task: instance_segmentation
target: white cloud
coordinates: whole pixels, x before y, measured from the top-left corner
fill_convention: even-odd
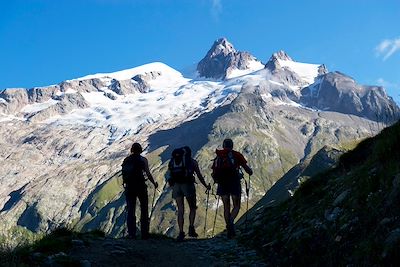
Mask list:
[[[376,80],[377,84],[386,88],[400,89],[400,85],[399,84],[390,82],[385,80],[386,79],[380,78]]]
[[[396,39],[390,39],[392,40],[387,39],[382,41],[375,49],[376,52],[378,57],[383,57],[383,60],[386,60],[390,57],[396,52],[400,50],[400,37]]]
[[[222,11],[222,0],[211,0],[212,2],[212,4],[211,11],[214,18],[217,19],[219,18],[219,15]]]

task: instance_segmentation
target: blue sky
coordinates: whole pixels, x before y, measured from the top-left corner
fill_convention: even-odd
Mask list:
[[[0,2],[0,90],[9,87],[24,87],[43,86],[58,83],[64,80],[100,72],[110,72],[130,68],[154,61],[160,61],[177,69],[182,69],[198,62],[206,53],[216,38],[225,37],[239,50],[249,52],[265,63],[273,52],[283,49],[296,61],[311,63],[325,63],[330,71],[338,70],[351,76],[363,84],[384,85],[392,97],[400,104],[400,0],[350,0],[320,1],[230,0],[54,0],[14,0]]]

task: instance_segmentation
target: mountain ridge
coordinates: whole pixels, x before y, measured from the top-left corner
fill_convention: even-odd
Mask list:
[[[214,157],[213,153],[226,137],[233,138],[236,148],[242,152],[255,170],[253,194],[250,205],[255,203],[283,176],[298,163],[311,157],[326,145],[355,142],[379,132],[383,125],[390,124],[399,115],[397,105],[385,94],[375,94],[373,98],[378,105],[361,104],[382,116],[373,120],[361,112],[351,114],[346,111],[317,109],[311,104],[304,105],[300,101],[307,97],[306,88],[316,86],[316,82],[310,84],[310,79],[329,74],[320,74],[318,64],[286,62],[274,72],[260,63],[255,71],[249,69],[232,71],[225,79],[187,78],[161,62],[116,73],[124,79],[119,80],[114,77],[93,76],[89,79],[64,81],[57,85],[44,88],[34,88],[27,91],[7,89],[0,92],[0,156],[3,167],[0,171],[0,220],[4,235],[15,228],[38,232],[50,231],[61,225],[73,226],[77,230],[88,230],[99,228],[111,236],[123,236],[125,231],[123,190],[118,172],[123,158],[127,156],[132,142],[140,142],[145,149],[144,155],[149,158],[151,171],[158,182],[166,190],[156,193],[155,206],[151,208],[154,215],[152,225],[158,231],[172,236],[176,234],[176,228],[172,223],[175,218],[175,207],[164,179],[171,148],[186,145],[191,146],[203,172],[210,182],[210,160]],[[205,194],[199,190],[199,207],[205,208]],[[384,118],[385,107],[393,107],[392,118]],[[221,231],[224,227],[221,219],[216,230]],[[205,219],[199,208],[198,221]],[[211,200],[210,205],[216,209],[216,200]],[[357,104],[358,94],[350,98]],[[30,222],[28,217],[37,218]]]

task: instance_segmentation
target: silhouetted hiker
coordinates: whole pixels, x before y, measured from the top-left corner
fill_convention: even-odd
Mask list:
[[[252,169],[247,165],[247,161],[241,153],[233,150],[233,142],[230,138],[223,141],[223,150],[216,150],[217,155],[212,166],[212,176],[215,182],[218,183],[217,193],[222,199],[224,207],[224,218],[226,223],[227,235],[229,239],[235,236],[234,221],[237,216],[240,209],[241,197],[241,179],[243,175],[240,171],[240,167],[243,167],[246,172],[251,176],[253,172]],[[232,197],[233,209],[231,210],[230,196]]]
[[[179,234],[176,241],[182,241],[186,235],[183,230],[184,222],[184,198],[185,196],[190,209],[189,218],[189,228],[188,235],[191,237],[198,237],[198,235],[195,231],[194,224],[197,206],[196,205],[196,194],[194,172],[202,184],[209,190],[211,189],[211,185],[206,183],[200,171],[197,161],[192,158],[190,148],[186,146],[185,147],[176,149],[172,152],[172,156],[168,166],[170,175],[168,182],[173,189],[172,195],[176,202],[178,210],[178,220]]]
[[[141,235],[142,239],[148,239],[149,235],[149,226],[148,203],[148,197],[146,181],[144,174],[145,173],[147,177],[157,189],[158,184],[154,179],[149,170],[148,164],[148,160],[144,157],[140,155],[143,151],[141,145],[138,143],[134,143],[131,148],[131,155],[124,159],[122,166],[122,173],[128,214],[127,215],[127,225],[129,238],[135,238],[136,234],[136,218],[135,214],[136,206],[136,198],[138,198],[140,202],[141,217],[140,221],[141,227]]]

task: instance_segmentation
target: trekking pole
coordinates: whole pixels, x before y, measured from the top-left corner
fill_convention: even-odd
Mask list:
[[[206,237],[206,231],[207,219],[208,207],[210,190],[208,188],[206,191],[207,196],[206,201],[206,210],[205,217],[204,232],[204,237]]]
[[[153,197],[151,207],[151,211],[149,221],[151,221],[151,218],[153,214],[155,202],[156,195],[156,191],[161,192],[156,188],[154,188],[153,195]]]
[[[249,199],[249,194],[251,183],[251,175],[249,175],[249,181],[248,185],[246,180],[245,179],[246,190],[246,194],[247,198],[246,203],[247,201],[246,205],[246,209],[245,222],[245,230],[247,230],[248,220],[248,215]]]
[[[214,233],[216,222],[218,209],[220,197],[219,194],[217,200],[217,205],[215,214],[213,226],[212,233],[212,237],[214,237]]]

